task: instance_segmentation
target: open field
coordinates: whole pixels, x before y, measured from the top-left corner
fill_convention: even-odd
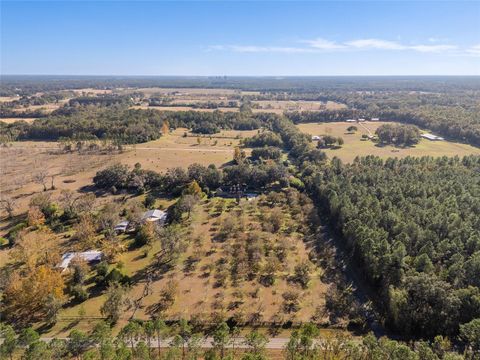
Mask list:
[[[252,101],[252,104],[258,106],[251,109],[253,113],[271,113],[282,114],[287,111],[316,111],[340,109],[345,105],[329,101],[326,103],[321,102],[299,101]],[[160,111],[188,111],[211,112],[217,111],[230,112],[235,112],[239,111],[239,107],[224,107],[220,106],[214,109],[200,108],[188,105],[166,106],[149,106],[145,104],[132,106],[132,108],[139,109],[152,109]],[[206,103],[206,101],[192,100],[175,100],[171,103],[178,104],[193,104]]]
[[[0,96],[0,103],[5,102],[10,102],[16,100],[20,99],[19,98],[18,96]]]
[[[268,110],[287,111],[318,111],[327,109],[329,110],[340,109],[345,107],[345,105],[337,103],[330,101],[326,102],[316,101],[302,101],[304,100],[286,101],[288,100],[283,101],[279,100],[265,101],[252,101],[252,103],[260,107],[260,109]],[[254,111],[257,109],[253,109]]]
[[[150,87],[148,88],[139,88],[119,90],[117,92],[121,94],[122,93],[143,92],[142,93],[149,97],[156,94],[160,94],[165,95],[170,94],[174,94],[177,96],[188,96],[213,97],[233,95],[241,95],[239,94],[250,95],[259,94],[259,92],[245,91],[238,90],[234,89],[210,88],[170,88]]]
[[[24,121],[28,123],[32,123],[37,118],[0,118],[0,122],[3,122],[9,124],[13,123],[17,121]]]
[[[53,198],[57,197],[63,189],[77,190],[91,183],[93,177],[98,170],[111,164],[118,162],[132,166],[137,162],[141,164],[143,168],[162,172],[169,168],[176,167],[186,167],[193,163],[199,163],[205,165],[213,164],[220,166],[232,160],[234,147],[239,144],[241,138],[252,136],[257,131],[224,131],[211,136],[199,137],[191,134],[187,137],[182,137],[187,129],[177,129],[172,133],[157,140],[132,146],[127,146],[123,153],[102,154],[94,153],[80,154],[76,152],[70,153],[63,153],[59,151],[59,144],[54,142],[15,142],[6,147],[0,147],[0,187],[3,194],[8,194],[17,198],[19,212],[26,211],[28,203],[32,195],[41,191],[42,185],[34,182],[33,177],[37,173],[44,169],[50,176],[55,174],[55,182],[56,190],[51,191]],[[74,183],[64,183],[64,180],[75,179]]]
[[[297,125],[302,132],[314,135],[321,135],[328,134],[337,137],[342,137],[345,143],[340,149],[326,149],[324,150],[330,158],[335,156],[346,162],[350,163],[358,156],[375,155],[383,158],[392,157],[397,157],[402,158],[408,156],[461,156],[473,154],[480,155],[480,149],[467,144],[459,143],[451,141],[432,141],[422,138],[418,144],[413,147],[406,148],[402,148],[391,146],[377,146],[373,141],[360,139],[362,134],[374,134],[376,129],[386,122],[366,122],[362,124],[342,122],[333,122],[329,123],[306,123]],[[352,125],[357,126],[358,130],[355,134],[349,134],[346,129]]]
[[[214,109],[200,108],[196,108],[192,106],[156,106],[140,105],[136,105],[131,107],[134,109],[143,109],[163,111],[188,111],[209,112],[213,112],[217,110],[219,111],[228,112],[238,112],[240,108],[225,107],[221,107]]]
[[[96,95],[111,94],[113,90],[109,89],[103,89],[85,88],[81,88],[83,89],[78,89],[66,90],[66,92],[72,92],[78,95],[88,95],[88,96],[92,95]]]

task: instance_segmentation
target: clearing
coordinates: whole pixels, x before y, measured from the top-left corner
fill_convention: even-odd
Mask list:
[[[240,139],[253,136],[258,130],[248,131],[223,130],[219,133],[209,136],[199,136],[189,133],[187,129],[180,128],[157,140],[145,143],[127,146],[123,153],[109,153],[89,152],[83,153],[73,152],[67,153],[60,151],[60,144],[56,142],[32,141],[13,142],[4,147],[0,147],[0,182],[1,194],[12,196],[16,198],[18,212],[25,212],[32,195],[42,190],[42,185],[34,181],[35,174],[45,170],[48,174],[47,185],[50,186],[51,176],[54,175],[55,190],[49,191],[54,199],[59,196],[61,190],[66,189],[77,191],[87,185],[91,184],[93,177],[98,170],[116,162],[122,163],[131,167],[138,162],[146,169],[162,172],[173,167],[187,167],[191,164],[198,163],[205,165],[213,164],[220,166],[232,160],[235,146],[239,145]],[[0,230],[0,237],[4,232]],[[64,183],[71,180],[75,182]]]
[[[382,158],[395,157],[403,158],[409,156],[432,156],[436,157],[445,156],[461,156],[474,154],[479,155],[480,149],[470,145],[446,140],[442,141],[432,141],[422,138],[419,143],[412,147],[402,148],[388,145],[386,146],[380,146],[370,140],[366,140],[361,138],[363,134],[367,135],[374,134],[376,129],[381,125],[387,123],[382,121],[374,122],[369,121],[362,123],[333,122],[323,123],[308,123],[298,124],[297,127],[303,132],[316,136],[328,134],[337,137],[342,137],[344,140],[344,144],[341,148],[335,149],[323,149],[331,159],[334,155],[345,162],[350,163],[358,156],[376,155]],[[353,125],[359,129],[354,133],[348,133],[347,128]]]

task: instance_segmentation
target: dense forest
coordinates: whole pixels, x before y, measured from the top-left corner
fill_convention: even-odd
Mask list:
[[[272,121],[272,129],[280,134],[291,155],[295,158],[301,172],[301,178],[319,210],[338,233],[346,249],[362,270],[365,278],[380,294],[380,303],[389,326],[399,332],[409,336],[421,336],[432,337],[438,334],[456,335],[461,325],[480,317],[480,201],[480,159],[477,155],[461,158],[408,158],[401,160],[391,158],[385,161],[373,156],[357,159],[352,165],[346,165],[336,158],[327,163],[322,161],[322,156],[315,156],[314,151],[298,130],[286,119],[277,118]]]
[[[480,218],[479,157],[451,158],[407,158],[402,160],[390,159],[386,161],[374,157],[360,158],[351,165],[343,165],[336,161],[329,166],[308,176],[307,184],[317,204],[329,217],[330,221],[343,237],[345,246],[361,266],[365,276],[372,284],[380,289],[390,324],[399,332],[410,335],[429,336],[440,334],[457,334],[460,325],[480,316]]]

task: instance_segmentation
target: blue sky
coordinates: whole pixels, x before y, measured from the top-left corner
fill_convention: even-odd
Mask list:
[[[91,1],[35,2],[1,1],[1,74],[143,75],[480,75],[480,2],[404,1],[268,2],[201,1],[191,2]]]

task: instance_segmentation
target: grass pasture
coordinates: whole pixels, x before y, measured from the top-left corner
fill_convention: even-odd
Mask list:
[[[42,185],[34,182],[33,176],[42,170],[46,170],[49,176],[55,175],[55,190],[49,191],[54,199],[60,195],[61,190],[66,189],[77,191],[87,185],[91,184],[93,177],[97,171],[116,162],[122,163],[132,167],[136,163],[140,163],[143,168],[161,172],[173,167],[187,167],[191,164],[198,163],[205,165],[213,164],[220,166],[232,160],[234,149],[239,143],[241,138],[253,136],[257,131],[243,131],[227,130],[211,136],[199,136],[188,133],[188,137],[183,137],[187,129],[179,129],[154,141],[130,146],[122,153],[105,154],[91,153],[59,153],[59,144],[55,142],[35,141],[14,142],[9,146],[0,148],[0,187],[2,195],[12,195],[17,199],[18,212],[26,212],[30,197],[42,190]],[[64,180],[75,179],[74,183],[64,183]],[[50,185],[50,177],[46,184]],[[4,233],[0,229],[0,236]],[[201,140],[199,144],[197,138]]]
[[[340,149],[326,149],[324,150],[330,158],[335,156],[348,163],[352,162],[356,156],[376,155],[382,158],[395,157],[403,158],[409,156],[432,156],[436,157],[445,156],[461,156],[473,154],[480,155],[480,149],[467,144],[449,141],[432,141],[422,138],[419,143],[412,147],[405,148],[401,148],[393,146],[379,146],[370,140],[364,140],[360,137],[364,134],[374,134],[376,129],[386,122],[366,122],[362,124],[342,122],[333,122],[329,123],[310,123],[298,124],[297,127],[303,132],[312,135],[321,135],[328,134],[337,137],[342,137],[345,143]],[[359,130],[354,133],[348,133],[346,129],[351,125],[355,125]]]
[[[0,122],[3,122],[7,124],[11,124],[16,122],[19,121],[24,121],[30,124],[31,122],[32,124],[35,119],[36,121],[36,118],[0,118]]]

